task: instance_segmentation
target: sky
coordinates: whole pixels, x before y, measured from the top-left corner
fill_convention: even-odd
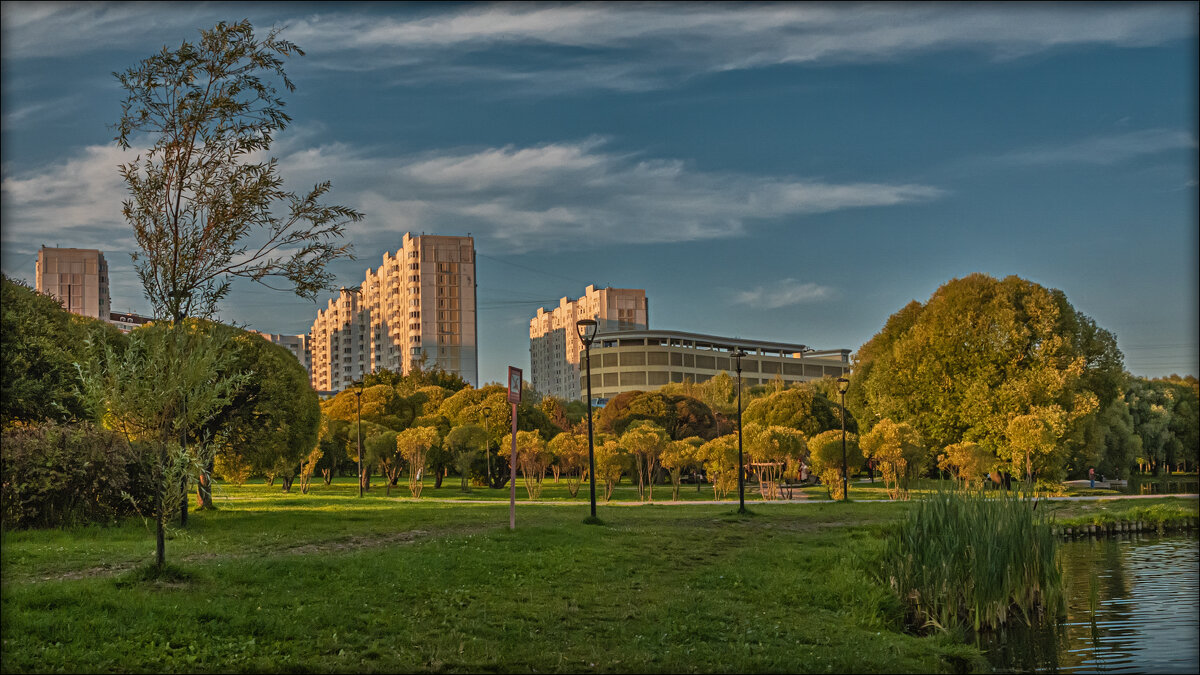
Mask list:
[[[338,284],[353,286],[410,232],[476,238],[481,382],[503,381],[507,365],[529,366],[528,322],[538,308],[582,295],[586,285],[646,289],[652,328],[856,350],[908,301],[926,301],[941,284],[970,274],[1015,275],[1064,292],[1075,308],[1115,334],[1129,372],[1147,377],[1198,373],[1197,3],[945,4],[736,4],[40,3],[4,2],[1,10],[2,272],[31,282],[40,245],[102,249],[109,264],[114,311],[150,312],[129,257],[137,244],[120,211],[125,189],[116,167],[136,155],[113,143],[123,93],[114,76],[166,46],[174,49],[220,21],[250,20],[263,34],[273,26],[307,53],[285,64],[297,90],[285,96],[293,123],[270,148],[290,189],[332,181],[328,201],[355,207],[367,217],[347,229],[357,259],[334,263]],[[221,308],[220,319],[267,332],[304,334],[332,294],[311,300],[239,282]]]

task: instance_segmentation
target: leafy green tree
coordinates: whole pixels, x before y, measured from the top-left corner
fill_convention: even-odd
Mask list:
[[[596,467],[596,477],[598,481],[602,481],[604,486],[604,499],[606,503],[611,500],[612,495],[623,474],[627,469],[629,456],[616,440],[608,439],[595,445],[594,456]]]
[[[428,449],[425,466],[435,478],[434,489],[440,489],[444,478],[447,474],[449,469],[454,463],[454,454],[443,444],[443,439],[451,430],[451,422],[445,416],[434,414],[418,417],[413,423],[413,427],[427,427],[434,428],[437,432],[435,443]]]
[[[812,437],[808,442],[809,456],[808,462],[812,471],[828,489],[831,499],[838,500],[845,499],[842,482],[843,476],[843,435],[841,431],[829,430]],[[845,445],[844,460],[849,476],[861,470],[864,458],[859,448],[857,435],[847,432],[845,436]]]
[[[664,429],[651,421],[641,420],[630,425],[621,436],[620,445],[631,455],[638,477],[638,493],[641,500],[653,501],[653,486],[657,476],[662,454],[670,439]]]
[[[126,342],[125,336],[112,324],[66,312],[53,297],[38,293],[26,285],[5,276],[0,283],[0,359],[3,377],[0,381],[0,427],[6,428],[17,422],[68,421],[85,419],[87,412],[78,392],[81,382],[75,365],[88,357],[89,344],[98,349],[109,344],[120,351]]]
[[[886,417],[860,437],[861,454],[866,458],[872,459],[880,470],[890,499],[907,498],[911,480],[923,474],[931,458],[928,450],[923,443],[918,432],[906,422],[897,423]]]
[[[704,442],[696,436],[687,440],[669,441],[661,456],[662,466],[667,469],[672,485],[672,501],[679,501],[683,472],[700,468],[700,462],[696,456],[696,450]]]
[[[840,406],[828,400],[822,395],[815,393],[811,387],[801,385],[776,392],[754,400],[746,408],[743,414],[743,424],[758,424],[765,427],[772,426],[779,426],[799,430],[809,438],[824,431],[841,428]],[[847,415],[846,426],[848,431],[857,431],[857,426],[854,417]]]
[[[470,492],[469,482],[475,458],[486,449],[487,437],[485,430],[481,426],[470,424],[465,424],[452,428],[443,441],[443,445],[451,454],[461,478],[461,491]]]
[[[306,456],[318,445],[321,411],[317,395],[311,386],[308,372],[289,350],[246,331],[218,325],[212,329],[227,334],[235,371],[255,374],[234,396],[230,403],[210,419],[200,433],[223,438],[217,452],[232,464],[246,466],[253,474],[270,474],[281,478],[283,491],[288,492],[298,469]],[[202,508],[213,508],[208,475],[206,471],[198,478],[198,505]]]
[[[535,431],[517,431],[517,465],[521,472],[524,484],[527,490],[527,495],[530,500],[540,499],[542,484],[546,471],[553,460],[553,455],[547,451],[546,444],[539,433]],[[509,434],[502,439],[499,456],[511,462],[512,444],[512,434]]]
[[[348,223],[362,220],[362,215],[351,208],[320,203],[331,184],[324,181],[305,194],[285,191],[274,159],[255,161],[269,151],[275,135],[291,124],[274,81],[293,91],[295,87],[284,71],[284,59],[304,53],[295,44],[278,38],[279,28],[259,38],[248,20],[200,31],[200,40],[152,55],[122,73],[113,73],[125,93],[115,141],[126,150],[148,133],[154,144],[136,159],[119,167],[130,192],[122,211],[133,228],[141,252],[134,254],[135,267],[157,315],[178,321],[186,317],[211,317],[229,290],[231,279],[241,278],[265,284],[278,278],[292,285],[297,294],[310,299],[333,285],[334,275],[326,269],[331,262],[349,255],[349,246],[338,243]]]
[[[1061,480],[1061,469],[1064,464],[1061,459],[1062,446],[1059,442],[1062,421],[1057,410],[1040,409],[1025,415],[1019,415],[1010,420],[1007,429],[1007,442],[1002,448],[1001,458],[1009,462],[1012,475],[1023,475],[1028,482],[1032,483],[1036,477],[1053,483]]]
[[[696,456],[704,463],[705,472],[713,487],[715,499],[722,500],[738,483],[738,473],[740,469],[738,462],[738,447],[736,434],[728,434],[705,442],[696,452]]]
[[[322,452],[316,468],[320,471],[326,486],[331,484],[333,477],[337,476],[345,464],[346,454],[349,443],[349,434],[350,423],[343,420],[331,419],[322,414],[322,420],[318,444]]]
[[[953,471],[955,478],[965,486],[978,486],[982,485],[987,475],[993,471],[999,459],[993,453],[976,443],[969,441],[960,442],[946,447],[938,459],[938,467],[945,471]]]
[[[189,479],[207,468],[219,443],[204,435],[185,445],[182,440],[196,433],[232,401],[234,394],[245,384],[249,374],[234,371],[233,354],[226,337],[206,323],[184,322],[141,327],[131,332],[127,347],[120,354],[109,345],[80,367],[85,394],[92,413],[145,450],[152,464],[157,496],[154,504],[147,508],[156,522],[157,534],[156,564],[160,572],[165,564],[165,530],[168,514],[187,497]]]
[[[384,428],[364,438],[364,463],[369,467],[378,467],[381,473],[385,478],[385,495],[390,497],[390,488],[398,482],[399,475],[403,467],[399,454],[397,443],[397,432]]]
[[[426,456],[430,448],[438,442],[438,430],[433,427],[413,427],[397,434],[396,443],[400,454],[408,464],[410,476],[409,488],[413,498],[419,498],[422,491]]]
[[[671,438],[677,440],[693,436],[712,438],[717,430],[717,421],[711,410],[703,402],[689,396],[640,391],[636,390],[619,394],[596,414],[596,425],[601,431],[621,435],[632,423],[644,420],[653,422],[665,430]]]
[[[361,396],[361,419],[375,423],[396,431],[400,431],[409,427],[419,415],[426,398],[422,395],[407,397],[399,394],[395,388],[386,384],[377,384],[370,386],[364,386]],[[352,387],[340,392],[322,404],[322,410],[328,417],[354,423],[359,415],[358,387]]]
[[[1063,473],[1073,445],[1085,442],[1080,431],[1090,418],[1119,395],[1122,378],[1121,356],[1113,336],[1071,306],[1063,293],[1013,276],[998,280],[980,273],[947,282],[925,304],[911,303],[891,317],[881,332],[859,350],[846,404],[853,409],[859,406],[870,427],[883,418],[912,424],[931,447],[940,448],[962,441],[973,441],[1010,461],[1026,450],[1011,447],[1010,422],[1015,418],[1036,414],[1046,422],[1065,452],[1042,452],[1036,472],[1044,480]]]
[[[553,437],[547,445],[548,451],[555,457],[555,461],[565,477],[571,497],[576,497],[588,464],[588,445],[586,435],[565,431]]]
[[[807,455],[807,439],[803,433],[793,428],[775,425],[765,427],[755,424],[746,425],[744,433],[745,448],[757,478],[761,496],[765,499],[774,499],[784,497],[783,483],[785,477],[792,467],[797,467]]]

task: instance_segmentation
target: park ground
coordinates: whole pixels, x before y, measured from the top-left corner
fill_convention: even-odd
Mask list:
[[[476,490],[463,496],[455,479],[413,501],[402,483],[388,498],[378,484],[361,500],[352,478],[287,494],[258,482],[218,486],[216,511],[193,512],[187,529],[173,532],[166,549],[171,573],[155,581],[142,578],[154,551],[153,527],[135,518],[117,526],[2,533],[2,671],[6,672],[418,671],[781,672],[943,672],[987,670],[979,650],[961,636],[907,630],[902,607],[878,573],[884,531],[909,508],[904,502],[871,501],[870,485],[850,492],[861,501],[826,503],[819,487],[808,503],[764,504],[748,495],[749,515],[737,515],[735,503],[710,504],[712,489],[684,486],[689,503],[632,506],[633,487],[619,486],[615,503],[598,507],[602,525],[587,525],[587,485],[571,500],[562,485],[548,484],[541,503],[529,503],[518,483],[517,530],[508,530],[507,490]],[[1197,513],[1195,497],[1045,502],[1061,522],[1137,510]],[[670,487],[658,486],[654,497],[669,501]]]

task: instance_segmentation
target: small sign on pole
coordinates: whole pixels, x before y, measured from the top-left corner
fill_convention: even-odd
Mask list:
[[[521,401],[522,379],[522,369],[510,366],[508,369],[508,378],[509,382],[508,393],[508,401],[513,404],[517,404]]]
[[[521,399],[522,381],[522,369],[509,366],[508,377],[509,384],[508,400],[511,404],[511,432],[512,444],[510,458],[510,530],[515,530],[515,510],[517,447],[517,408]]]

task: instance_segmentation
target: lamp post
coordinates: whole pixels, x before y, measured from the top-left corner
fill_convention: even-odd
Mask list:
[[[359,497],[363,497],[364,471],[362,456],[361,412],[361,397],[363,392],[364,384],[360,379],[356,392],[355,390],[357,407],[356,411],[357,429],[357,447],[358,469]]]
[[[596,490],[592,410],[592,383],[590,369],[590,349],[598,329],[598,322],[592,319],[584,319],[577,322],[577,332],[584,345],[586,366],[587,386],[588,443],[590,500],[590,517],[593,521],[597,519],[596,508]]]
[[[485,421],[485,458],[487,465],[487,487],[492,488],[491,484],[490,447],[490,428],[491,408],[482,408]]]
[[[846,447],[845,406],[845,395],[850,381],[842,376],[837,379],[837,384],[840,395],[841,403],[842,450],[843,460],[843,473],[842,477],[843,487],[843,501],[848,501],[848,477]]]
[[[744,474],[743,451],[741,394],[742,388],[742,374],[741,359],[747,355],[740,347],[730,354],[734,361],[738,379],[737,402],[738,448],[738,463],[739,513],[745,513],[744,496]]]

